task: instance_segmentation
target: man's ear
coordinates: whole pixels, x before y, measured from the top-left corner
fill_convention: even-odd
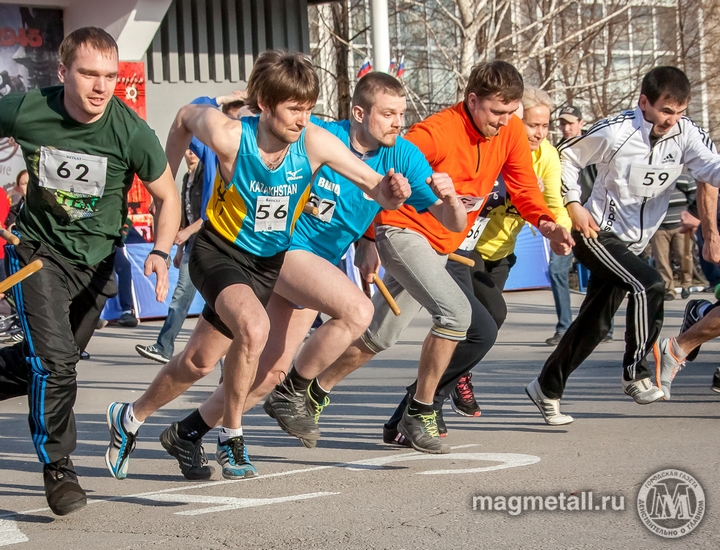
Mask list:
[[[358,123],[362,123],[364,119],[364,109],[360,106],[355,104],[352,108],[351,112],[353,117]]]
[[[61,83],[65,83],[65,77],[67,73],[67,67],[62,63],[60,63],[58,67],[58,78]]]
[[[644,112],[651,104],[648,98],[643,94],[641,94],[639,98],[638,104],[642,111]]]

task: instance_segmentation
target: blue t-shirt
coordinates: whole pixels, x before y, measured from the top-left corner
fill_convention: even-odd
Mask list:
[[[348,180],[324,165],[317,175],[312,186],[310,200],[318,209],[317,215],[303,213],[298,220],[289,250],[298,249],[307,250],[336,265],[350,245],[362,236],[382,207]],[[312,117],[312,122],[335,135],[372,169],[383,175],[391,168],[407,177],[411,188],[411,196],[404,202],[423,212],[439,200],[425,180],[432,175],[432,169],[419,149],[412,143],[398,136],[394,147],[383,147],[361,156],[351,148],[349,136],[350,121],[326,122]]]
[[[207,211],[208,221],[216,231],[230,242],[256,256],[269,257],[287,249],[291,241],[290,236],[308,198],[313,174],[305,148],[305,129],[297,142],[291,143],[280,167],[270,170],[261,159],[256,140],[259,117],[242,117],[242,133],[235,170],[230,183],[226,185],[218,169]]]
[[[194,136],[189,147],[202,163],[204,167],[201,210],[201,216],[203,220],[207,220],[207,213],[206,215],[207,206],[211,196],[216,174],[217,157],[213,151]],[[214,98],[206,97],[199,97],[191,102],[191,104],[210,105],[218,107],[217,103]]]

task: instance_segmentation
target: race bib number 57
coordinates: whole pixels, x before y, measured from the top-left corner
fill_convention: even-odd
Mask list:
[[[651,198],[656,196],[662,193],[672,185],[682,172],[683,165],[656,166],[637,164],[632,164],[630,170],[628,184],[631,193],[638,197]]]
[[[39,167],[39,185],[49,190],[67,213],[71,220],[86,218],[92,216],[97,202],[103,195],[106,183],[107,165],[107,157],[96,156],[41,147]]]

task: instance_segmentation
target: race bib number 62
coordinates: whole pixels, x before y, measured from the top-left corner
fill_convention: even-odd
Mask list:
[[[647,198],[652,198],[662,193],[669,188],[682,173],[683,165],[656,166],[639,164],[632,164],[630,170],[628,184],[630,190],[635,196]]]

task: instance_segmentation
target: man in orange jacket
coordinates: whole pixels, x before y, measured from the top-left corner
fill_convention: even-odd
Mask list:
[[[449,174],[468,214],[467,227],[463,233],[450,232],[427,213],[421,213],[408,206],[381,214],[376,233],[376,245],[386,271],[385,282],[403,313],[396,318],[383,299],[377,295],[373,300],[375,312],[371,326],[335,363],[317,377],[318,384],[326,391],[381,351],[393,345],[422,306],[432,314],[434,324],[423,344],[418,369],[418,380],[412,385],[395,415],[385,426],[383,440],[413,447],[417,450],[434,453],[448,453],[450,448],[439,439],[443,426],[437,415],[446,396],[436,395],[437,388],[446,386],[444,372],[456,379],[479,362],[494,344],[497,328],[493,318],[473,295],[469,269],[446,266],[447,255],[457,250],[478,216],[484,200],[491,191],[498,174],[502,174],[513,203],[524,218],[537,227],[558,253],[568,253],[573,242],[568,232],[555,223],[539,189],[533,169],[530,148],[522,121],[513,114],[518,107],[524,90],[522,78],[515,68],[504,61],[478,64],[471,73],[463,101],[413,126],[405,137],[418,146],[435,171]],[[373,258],[367,249],[374,243],[363,238],[357,256]]]

